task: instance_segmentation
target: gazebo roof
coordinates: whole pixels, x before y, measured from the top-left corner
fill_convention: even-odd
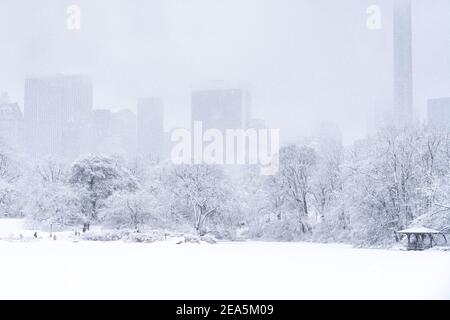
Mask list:
[[[398,232],[398,233],[405,234],[441,234],[441,232],[437,230],[427,228],[423,227],[412,227],[407,229],[399,231]]]

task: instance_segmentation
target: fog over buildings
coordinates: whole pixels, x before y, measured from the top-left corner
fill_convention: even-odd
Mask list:
[[[125,131],[111,133],[110,141],[102,147],[105,152],[142,152],[143,139],[137,136],[131,143],[122,143],[131,133],[120,124],[133,122],[133,113],[138,114],[139,99],[146,97],[160,97],[164,107],[164,128],[166,132],[177,127],[190,127],[196,94],[192,95],[193,86],[220,79],[227,83],[246,82],[251,85],[251,118],[264,119],[266,127],[279,128],[283,139],[311,135],[318,123],[333,122],[341,128],[344,142],[348,143],[365,136],[373,109],[393,110],[395,106],[404,105],[399,109],[408,117],[414,115],[416,121],[425,121],[428,99],[450,96],[450,22],[447,16],[450,6],[447,0],[434,0],[433,4],[411,0],[411,12],[407,1],[401,0],[403,6],[394,7],[391,0],[368,1],[364,0],[345,0],[337,2],[328,0],[247,0],[241,1],[173,0],[89,1],[85,0],[71,1],[44,0],[37,2],[21,0],[3,0],[0,4],[0,35],[2,43],[0,54],[0,90],[8,93],[12,102],[17,103],[25,114],[25,122],[43,131],[65,133],[73,122],[81,121],[88,109],[92,109],[94,123],[115,123]],[[53,78],[58,75],[87,75],[93,81],[89,88],[80,88],[86,100],[80,112],[62,110],[52,116],[62,119],[59,129],[40,122],[37,115],[26,115],[38,79]],[[81,8],[81,30],[67,29],[67,7],[73,3]],[[367,28],[367,8],[375,4],[381,8],[381,30]],[[58,141],[53,140],[43,147],[65,153]],[[155,107],[155,117],[161,120],[161,110]],[[134,130],[143,134],[137,118]],[[45,99],[46,88],[39,99]],[[90,148],[101,148],[93,142]],[[46,105],[51,110],[53,104],[49,101]],[[62,92],[59,99],[66,99]],[[51,87],[50,83],[39,85]]]

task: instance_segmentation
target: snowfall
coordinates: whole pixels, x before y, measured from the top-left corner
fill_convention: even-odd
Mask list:
[[[26,241],[11,240],[11,236],[21,235],[27,239],[32,239],[33,231],[24,229],[22,220],[0,219],[0,261],[0,299],[276,299],[450,299],[450,252],[431,250],[419,252],[395,250],[359,249],[344,245],[327,244],[247,242],[221,242],[217,244],[177,244],[174,239],[150,244],[118,242],[100,242],[64,240],[53,240],[44,233],[41,239]]]

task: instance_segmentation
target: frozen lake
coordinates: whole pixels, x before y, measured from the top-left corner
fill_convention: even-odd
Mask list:
[[[106,243],[88,242],[52,241],[48,239],[26,243],[18,242],[0,241],[0,299],[18,298],[63,299],[69,298],[134,299],[361,299],[450,299],[450,252],[435,251],[413,252],[388,250],[356,249],[347,246],[298,243],[266,243],[258,242],[207,244],[186,244],[178,245],[172,242],[146,244],[115,242]]]

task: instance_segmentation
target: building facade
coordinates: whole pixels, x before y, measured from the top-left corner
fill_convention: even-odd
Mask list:
[[[26,141],[27,149],[32,155],[39,156],[51,155],[71,160],[89,149],[89,131],[92,112],[93,98],[93,90],[90,78],[84,76],[74,75],[67,76],[63,75],[49,77],[37,78],[28,78],[25,82],[25,99],[24,112],[26,131]]]
[[[244,84],[233,84],[221,81],[213,82],[194,88],[191,100],[191,113],[192,123],[201,121],[204,129],[210,129],[212,128],[222,130],[230,129],[247,128],[250,120],[250,91]]]
[[[5,95],[0,96],[0,142],[5,143],[10,147],[14,149],[18,149],[22,147],[23,137],[23,115],[18,104],[10,102],[9,98]]]

